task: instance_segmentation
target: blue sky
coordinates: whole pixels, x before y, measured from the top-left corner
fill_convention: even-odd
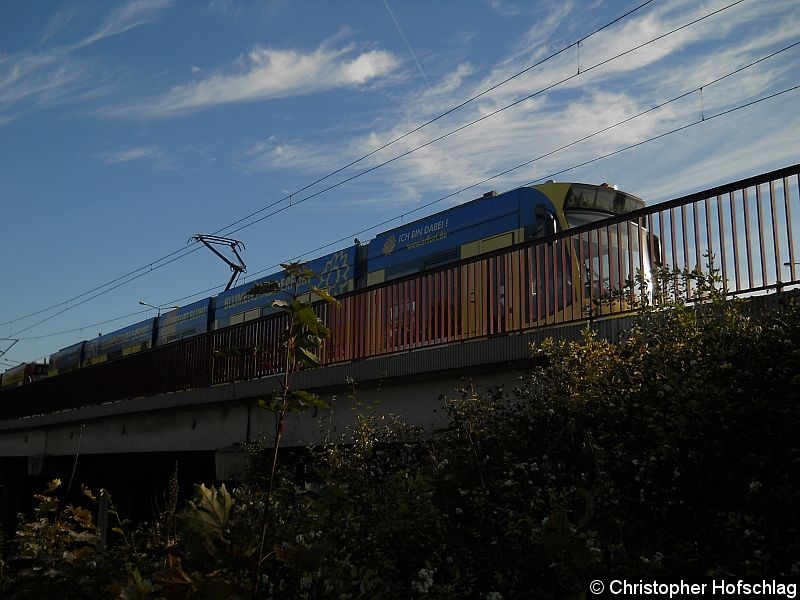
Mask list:
[[[369,231],[364,230],[699,87],[800,40],[800,4],[795,0],[746,0],[604,65],[598,63],[729,5],[735,1],[655,0],[575,48],[575,42],[641,4],[643,0],[510,2],[504,0],[431,2],[386,0],[328,2],[157,0],[58,2],[0,1],[0,240],[2,244],[0,337],[22,339],[0,360],[0,367],[46,356],[62,347],[155,315],[137,302],[171,306],[212,294],[189,295],[227,283],[228,268],[203,248],[84,303],[69,300],[183,248],[192,234],[212,232],[270,204],[287,209],[232,235],[247,245],[243,255],[251,275],[340,239],[368,239],[400,221]],[[557,176],[558,180],[610,181],[652,203],[799,161],[800,92],[794,91],[715,119],[710,116],[800,84],[800,45],[619,127],[408,216],[413,219],[477,197],[489,189],[506,190],[698,120],[702,114],[708,120],[686,130]],[[423,129],[292,198],[292,206],[281,199],[570,44],[569,49]],[[547,91],[337,188],[303,201],[305,196],[409,150],[573,75]],[[56,308],[25,319],[19,317],[56,304]],[[340,241],[317,255],[349,245]]]

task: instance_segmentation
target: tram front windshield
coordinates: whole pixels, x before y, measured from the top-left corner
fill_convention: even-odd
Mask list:
[[[648,231],[637,221],[631,220],[582,233],[580,237],[580,247],[574,249],[576,258],[580,260],[585,298],[597,299],[608,298],[633,286],[637,292],[651,292],[650,276],[652,263],[650,256]],[[643,208],[644,202],[637,197],[603,186],[573,185],[565,201],[564,213],[570,228],[577,227]],[[646,289],[640,289],[642,283]]]

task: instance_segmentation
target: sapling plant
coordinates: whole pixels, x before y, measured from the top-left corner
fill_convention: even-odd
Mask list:
[[[264,519],[256,569],[255,596],[258,595],[261,567],[264,560],[264,551],[269,509],[273,488],[279,448],[283,436],[286,418],[288,412],[302,412],[313,407],[325,409],[328,405],[320,398],[311,392],[292,389],[292,374],[301,368],[320,366],[319,351],[331,332],[312,309],[312,298],[316,297],[338,307],[338,301],[325,290],[311,284],[315,274],[301,262],[283,263],[284,275],[283,281],[269,281],[256,284],[246,294],[255,296],[264,295],[284,296],[275,298],[271,304],[286,316],[287,321],[282,340],[284,351],[284,365],[281,388],[271,399],[259,401],[261,405],[277,414],[272,460],[266,493]]]

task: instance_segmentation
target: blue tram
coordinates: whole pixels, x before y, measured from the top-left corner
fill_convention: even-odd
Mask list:
[[[216,305],[213,329],[219,329],[268,315],[278,311],[272,303],[280,294],[270,294],[251,296],[246,294],[254,285],[269,281],[283,281],[284,273],[278,272],[220,293],[216,298]],[[334,295],[344,294],[355,289],[355,275],[356,247],[350,247],[307,262],[306,266],[315,273],[315,279],[296,291],[301,295],[309,292],[309,285],[313,285]]]
[[[624,214],[645,207],[641,199],[606,185],[548,182],[540,185],[522,187],[500,194],[490,192],[474,200],[380,233],[368,243],[355,245],[310,261],[306,264],[316,275],[311,284],[337,295],[431,269],[615,215]],[[49,374],[54,375],[241,323],[273,313],[275,295],[249,296],[245,293],[258,282],[282,280],[283,273],[275,273],[205,299],[99,337],[67,346],[50,356]],[[578,253],[599,265],[575,265],[566,271],[604,273],[601,263],[609,254],[631,252],[630,264],[650,265],[645,246],[641,241],[646,232],[631,223],[637,234],[609,233],[604,240],[585,238],[586,251]],[[607,260],[606,281],[583,282],[601,296],[613,288],[612,261]],[[636,240],[621,239],[625,235],[634,235]],[[553,298],[549,306],[556,307],[557,299]]]
[[[158,317],[157,331],[155,335],[155,345],[159,346],[207,332],[213,322],[216,297],[210,297],[170,311]]]
[[[0,389],[5,389],[25,385],[48,376],[48,365],[43,363],[23,363],[6,370],[0,377]]]

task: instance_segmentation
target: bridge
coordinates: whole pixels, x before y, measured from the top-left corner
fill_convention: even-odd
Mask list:
[[[634,273],[648,273],[651,260],[667,270],[718,270],[727,296],[777,295],[800,284],[800,164],[667,201],[640,210],[343,295],[338,307],[322,303],[314,308],[333,333],[321,352],[322,367],[295,374],[292,387],[314,391],[328,401],[331,409],[292,417],[285,438],[286,445],[308,445],[345,435],[357,410],[400,415],[407,422],[430,430],[446,422],[442,396],[473,381],[483,386],[514,385],[530,359],[530,344],[548,337],[577,338],[586,324],[612,340],[631,323]],[[69,468],[75,455],[113,457],[119,465],[126,458],[160,454],[195,458],[200,479],[236,479],[245,464],[241,443],[264,437],[269,446],[275,429],[274,417],[256,403],[277,389],[285,354],[280,340],[286,317],[273,315],[2,392],[0,404],[0,473],[38,475]],[[259,347],[261,351],[249,356],[232,356],[224,350]]]

